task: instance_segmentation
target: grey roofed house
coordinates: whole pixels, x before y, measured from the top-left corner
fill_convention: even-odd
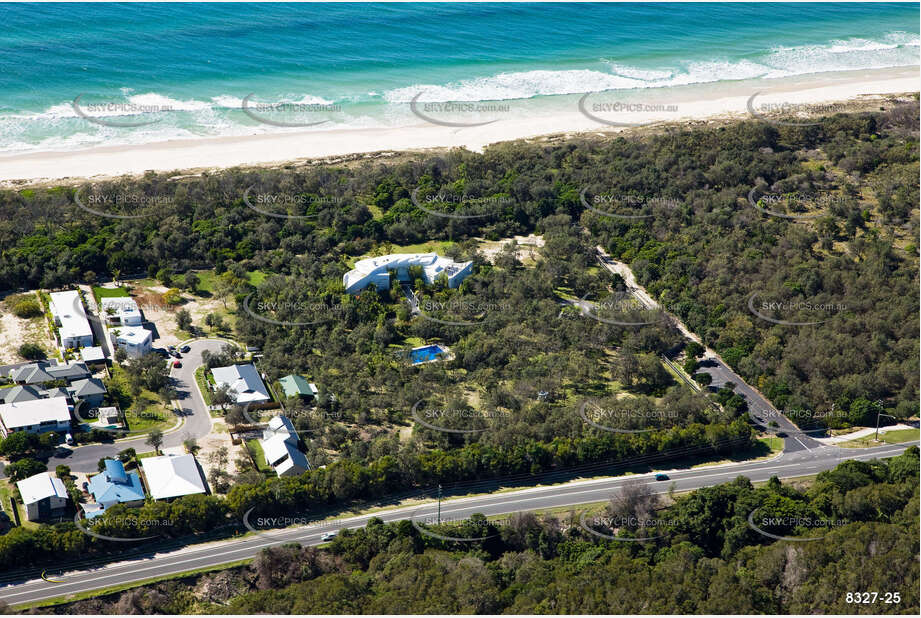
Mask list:
[[[91,373],[85,364],[80,362],[60,365],[52,365],[46,362],[41,362],[23,366],[10,371],[9,376],[13,382],[25,384],[38,384],[55,380],[62,380],[71,381],[90,377]]]
[[[102,381],[97,378],[87,378],[89,379],[78,380],[72,383],[67,389],[74,398],[86,399],[106,394],[107,391]]]
[[[64,365],[50,366],[45,368],[45,372],[52,376],[55,379],[63,379],[69,381],[78,380],[91,377],[91,373],[88,369],[85,363],[79,362]]]
[[[41,398],[41,392],[34,387],[29,385],[18,385],[4,389],[0,389],[0,403],[12,403],[37,400]]]
[[[46,389],[40,392],[41,396],[49,399],[59,397],[71,397],[70,393],[63,387],[53,387],[55,388]]]
[[[31,364],[12,370],[9,376],[13,382],[24,384],[36,384],[55,380],[56,379],[46,372],[43,367],[37,364]]]

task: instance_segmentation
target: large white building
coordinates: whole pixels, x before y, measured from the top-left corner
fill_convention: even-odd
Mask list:
[[[420,266],[426,283],[431,284],[442,274],[446,275],[449,287],[456,288],[472,271],[472,262],[455,262],[449,258],[432,253],[425,254],[394,254],[360,260],[355,264],[355,268],[344,275],[343,282],[346,292],[353,294],[357,293],[369,286],[373,285],[379,290],[389,289],[390,283],[390,271],[395,271],[400,281],[409,281],[409,267]]]
[[[109,330],[112,342],[116,347],[125,350],[126,354],[128,358],[139,358],[152,351],[152,332],[141,326],[111,326]]]
[[[142,324],[142,315],[135,300],[129,297],[107,297],[100,300],[102,314],[106,319],[107,323],[111,325],[138,326]]]
[[[93,335],[91,327],[87,318],[82,300],[77,289],[63,292],[55,292],[50,294],[51,311],[59,330],[61,345],[65,348],[73,348],[88,347],[93,345]]]
[[[71,426],[71,416],[66,397],[55,397],[48,399],[43,398],[29,401],[22,401],[0,405],[0,432],[4,438],[15,431],[25,431],[33,433],[43,433],[51,431],[62,433],[70,432]]]

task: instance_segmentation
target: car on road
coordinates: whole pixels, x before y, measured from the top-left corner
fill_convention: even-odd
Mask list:
[[[778,432],[776,435],[781,438],[785,438],[787,437],[787,433],[785,432]]]
[[[667,474],[661,473],[659,473],[655,475],[655,480],[657,481],[661,481],[668,480],[669,478]]]
[[[327,542],[332,540],[337,537],[337,532],[328,532],[324,534],[323,534],[321,538],[322,543],[323,542]]]
[[[182,365],[181,361],[177,360],[174,360],[172,363],[172,367],[175,368],[180,368],[183,366]]]
[[[191,349],[189,345],[185,345],[178,349],[182,353],[186,353],[190,352]]]

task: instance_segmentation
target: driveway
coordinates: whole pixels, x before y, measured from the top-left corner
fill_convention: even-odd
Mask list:
[[[751,420],[765,431],[785,433],[784,442],[784,452],[810,451],[823,445],[802,431],[778,410],[759,392],[744,381],[742,377],[735,373],[715,351],[705,347],[704,356],[699,365],[698,371],[709,374],[712,379],[709,389],[715,391],[728,382],[732,382],[735,386],[734,390],[746,400]],[[610,272],[619,275],[625,280],[628,290],[649,309],[660,308],[657,302],[637,283],[629,266],[612,259],[599,245],[596,249],[599,263]],[[698,343],[702,343],[700,338],[690,330],[675,316],[665,310],[665,313],[685,337]],[[776,421],[777,427],[769,426],[770,421]]]
[[[202,364],[202,351],[219,352],[227,342],[219,339],[202,339],[187,343],[192,349],[182,357],[182,368],[172,368],[169,373],[178,394],[179,414],[185,421],[177,430],[165,433],[162,448],[181,446],[183,441],[189,438],[199,439],[210,433],[212,425],[211,416],[197,388],[194,375],[195,369]],[[67,453],[53,456],[48,463],[49,470],[60,464],[68,465],[73,472],[96,472],[99,458],[115,456],[120,451],[132,447],[138,452],[151,451],[151,447],[145,443],[146,436],[104,444],[93,444],[69,449]]]

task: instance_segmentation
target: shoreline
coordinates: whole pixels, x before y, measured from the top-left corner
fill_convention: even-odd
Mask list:
[[[425,122],[401,127],[293,131],[242,136],[207,137],[132,145],[104,146],[80,150],[0,155],[0,188],[16,188],[50,183],[71,184],[84,181],[143,175],[146,171],[194,174],[203,171],[236,167],[274,167],[335,162],[328,159],[363,160],[394,156],[398,154],[464,148],[475,151],[500,142],[558,137],[599,136],[697,123],[727,122],[752,117],[749,108],[757,94],[757,106],[772,105],[824,107],[831,110],[810,115],[877,108],[890,96],[918,93],[919,66],[827,73],[776,79],[700,84],[626,93],[614,92],[561,96],[554,100],[555,107],[524,102],[517,106],[509,102],[509,113],[489,124],[465,127],[447,126]],[[619,112],[615,115],[582,111],[603,108],[608,103],[626,100],[634,104],[668,106],[667,110]],[[607,122],[637,125],[612,127]],[[514,114],[528,107],[528,113]]]

